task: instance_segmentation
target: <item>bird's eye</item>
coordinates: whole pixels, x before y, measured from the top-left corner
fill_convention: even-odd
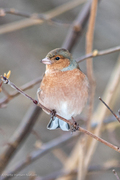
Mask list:
[[[57,60],[58,60],[61,58],[59,57],[54,58]]]

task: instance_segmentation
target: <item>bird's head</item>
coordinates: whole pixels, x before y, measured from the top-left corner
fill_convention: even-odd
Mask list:
[[[46,64],[46,70],[59,70],[64,71],[71,70],[75,68],[76,68],[77,64],[73,59],[71,53],[70,55],[69,51],[63,48],[57,48],[49,52],[45,58],[44,59],[43,58],[41,62],[45,64]]]

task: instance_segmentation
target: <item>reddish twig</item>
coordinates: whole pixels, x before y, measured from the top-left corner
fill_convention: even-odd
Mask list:
[[[99,99],[109,110],[115,117],[118,121],[120,124],[120,119],[111,109],[102,99],[100,96]]]
[[[3,107],[11,100],[15,97],[19,95],[20,93],[17,91],[15,91],[11,93],[10,92],[9,96],[4,97],[0,99],[0,108]],[[20,87],[21,90],[24,91],[25,91],[31,88],[37,84],[41,82],[42,78],[43,77],[38,77],[40,78],[37,78],[27,83]]]
[[[72,121],[70,121],[64,118],[57,114],[55,116],[62,120],[66,122],[71,126],[75,128],[75,129],[88,135],[100,142],[111,148],[120,153],[120,148],[116,146],[114,146],[114,145],[110,143],[95,135],[88,131],[83,128],[79,127],[77,123],[75,121],[75,123]],[[40,103],[36,103],[38,102],[32,98],[28,95],[22,91],[5,77],[3,76],[1,76],[4,83],[8,84],[9,85],[14,88],[22,94],[28,98],[34,103],[43,109],[49,114],[51,114],[51,110],[50,110],[41,104]]]
[[[21,94],[25,96],[29,99],[33,101],[33,103],[38,104],[37,100],[34,99],[20,89],[13,83],[8,79],[5,77],[1,75],[1,78],[5,84],[9,84],[12,88],[16,90]]]

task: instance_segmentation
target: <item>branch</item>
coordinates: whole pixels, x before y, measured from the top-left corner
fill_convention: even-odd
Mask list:
[[[90,130],[90,126],[91,122],[92,114],[94,102],[95,86],[96,88],[95,81],[95,80],[93,72],[93,62],[92,58],[88,60],[87,61],[87,74],[89,81],[90,85],[89,102],[88,119],[87,124],[87,129]],[[92,52],[93,44],[94,34],[95,22],[97,10],[98,0],[93,0],[92,3],[90,14],[90,16],[88,28],[86,36],[86,54],[90,53]]]
[[[2,25],[0,29],[0,34],[3,34],[14,31],[25,28],[31,26],[39,24],[41,24],[45,21],[44,20],[38,19],[33,19],[29,18],[31,19],[26,19],[18,21],[14,23],[9,23],[5,25]],[[86,1],[85,0],[79,1],[81,0],[73,0],[75,1],[71,1],[63,4],[57,7],[50,11],[44,13],[43,17],[41,18],[45,17],[48,20],[50,20],[55,17],[60,15],[78,6],[82,3]],[[26,15],[28,15],[27,13]]]
[[[100,51],[96,50],[93,51],[93,52],[82,57],[77,59],[76,61],[79,63],[89,58],[93,58],[99,56],[108,54],[113,53],[119,51],[120,51],[120,46],[116,46],[118,47],[115,47],[105,50]]]
[[[75,123],[68,120],[64,118],[57,114],[55,116],[60,119],[66,122],[71,126],[77,130],[86,134],[90,136],[100,142],[101,142],[111,148],[118,152],[120,152],[120,148],[111,144],[99,137],[86,130],[81,127],[79,127],[79,126],[75,121]],[[3,76],[1,76],[1,80],[5,83],[11,86],[11,87],[16,89],[20,93],[31,100],[32,102],[43,109],[49,114],[50,114],[52,113],[50,109],[46,108],[46,107],[39,103],[34,99],[32,98],[28,95],[22,91],[15,85],[11,82],[10,81],[10,80]]]

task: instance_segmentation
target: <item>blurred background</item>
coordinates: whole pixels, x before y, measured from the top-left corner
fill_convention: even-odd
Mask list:
[[[11,70],[11,75],[10,80],[15,83],[18,87],[42,75],[45,70],[45,65],[41,64],[39,61],[46,56],[47,53],[54,48],[61,47],[67,34],[70,25],[83,7],[84,3],[82,4],[55,18],[59,21],[68,24],[66,25],[59,24],[57,25],[46,22],[10,32],[0,33],[0,74],[2,74]],[[103,50],[120,45],[120,0],[102,0],[98,6],[95,28],[93,49]],[[0,152],[2,152],[5,145],[22,120],[32,103],[28,99],[21,95],[20,95],[9,102],[6,108],[0,109],[0,127],[5,131],[5,135],[0,134]],[[95,107],[99,102],[98,97],[102,95],[119,55],[119,51],[111,54],[94,58],[93,63],[96,82]],[[42,13],[47,12],[60,5],[66,2],[70,2],[67,0],[20,0],[0,0],[0,8],[14,8],[22,12],[37,13]],[[43,176],[62,168],[62,164],[53,153],[50,152],[38,160],[21,172],[26,173],[33,171],[39,176]],[[47,142],[65,133],[60,130],[50,131],[46,129],[50,116],[42,112],[38,118],[36,125],[35,124],[34,129],[39,135],[43,143]],[[109,148],[99,143],[96,151],[91,161],[91,165],[102,164],[109,160],[114,159],[120,160],[120,154]],[[34,145],[37,139],[35,135],[31,133],[7,167],[9,169],[17,162],[35,149]],[[85,54],[85,40],[87,25],[82,35],[78,40],[72,51],[73,58],[78,58]],[[106,172],[90,173],[86,176],[88,180],[95,179],[99,180],[100,179],[116,179],[111,170]],[[8,14],[6,16],[0,17],[0,26],[2,27],[7,24],[16,22],[25,18]],[[62,149],[66,158],[69,154],[77,139],[74,139],[74,142],[72,141],[63,146]],[[36,97],[36,93],[39,86],[38,84],[26,92],[33,97]],[[113,110],[116,112],[120,107],[120,97],[118,97]],[[86,63],[85,61],[79,64],[83,72],[86,72]],[[102,137],[107,140],[110,141],[108,133],[106,131],[102,133]],[[119,126],[115,132],[116,137],[119,141],[120,133]],[[9,92],[13,91],[10,87],[4,86]],[[0,98],[4,97],[3,93],[0,93]],[[86,108],[82,115],[85,116]],[[21,177],[17,177],[16,179],[21,179]],[[26,177],[22,177],[22,179],[26,179]]]

